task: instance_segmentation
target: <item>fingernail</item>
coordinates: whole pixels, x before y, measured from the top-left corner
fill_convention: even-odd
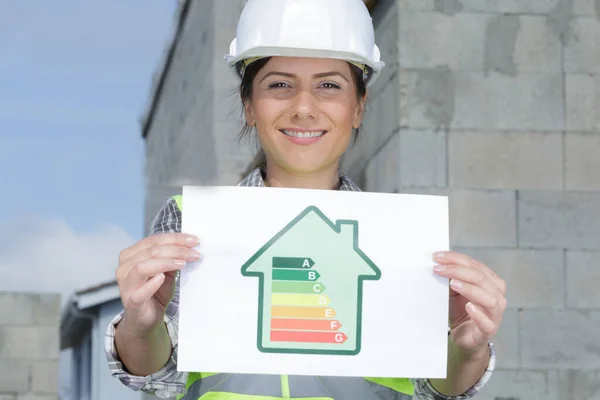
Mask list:
[[[433,253],[433,258],[435,259],[439,259],[444,257],[447,253],[443,251],[441,251]]]
[[[199,240],[197,237],[193,236],[188,236],[186,239],[186,243],[190,245],[194,245],[198,244]]]
[[[459,289],[463,287],[463,286],[462,282],[456,280],[452,280],[451,283],[451,285],[455,288]]]
[[[177,259],[175,259],[174,262],[174,264],[180,266],[184,266],[186,264],[185,260]]]
[[[190,255],[193,260],[199,260],[201,258],[201,254],[195,250],[193,249],[190,250]]]
[[[446,266],[444,265],[438,265],[434,266],[434,271],[437,272],[443,272],[446,268]]]
[[[473,312],[477,312],[477,309],[470,301],[466,306],[469,311]]]

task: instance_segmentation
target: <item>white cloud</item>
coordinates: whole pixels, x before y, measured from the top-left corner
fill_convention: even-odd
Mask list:
[[[114,279],[114,271],[117,266],[119,252],[133,243],[134,239],[123,229],[116,225],[100,227],[93,231],[85,232],[78,232],[73,229],[63,220],[57,218],[37,217],[30,216],[11,220],[0,232],[0,272],[3,278],[0,282],[0,291],[58,293],[62,295],[62,305],[74,291]]]

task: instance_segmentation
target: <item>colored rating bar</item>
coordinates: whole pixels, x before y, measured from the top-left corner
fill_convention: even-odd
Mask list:
[[[333,318],[336,314],[334,309],[326,307],[302,307],[280,306],[271,306],[271,317],[294,318]]]
[[[273,305],[283,305],[306,306],[325,306],[330,304],[330,299],[327,295],[319,294],[272,294],[271,303]]]
[[[295,331],[282,331],[272,330],[270,334],[271,338],[271,341],[282,342],[301,342],[324,343],[344,343],[348,338],[344,333],[338,332],[317,332]]]
[[[272,267],[275,268],[298,269],[307,269],[312,267],[316,263],[310,258],[305,258],[283,257],[272,257]]]
[[[319,279],[320,275],[317,271],[307,270],[297,270],[289,269],[291,270],[283,269],[274,269],[272,272],[272,280],[295,281],[314,281]]]
[[[271,321],[271,329],[288,330],[324,331],[338,331],[342,326],[340,322],[336,320],[295,319],[280,318],[273,318]]]
[[[322,283],[304,282],[273,281],[272,286],[272,292],[275,293],[301,293],[299,294],[321,293],[325,291],[326,287]]]

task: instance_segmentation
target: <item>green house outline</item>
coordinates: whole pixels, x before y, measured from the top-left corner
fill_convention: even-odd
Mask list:
[[[352,355],[358,355],[361,350],[362,326],[363,282],[366,280],[379,280],[381,277],[381,271],[369,257],[359,248],[358,241],[358,221],[346,219],[337,220],[335,224],[316,206],[309,206],[297,216],[275,235],[241,266],[241,275],[248,277],[259,277],[259,289],[258,312],[257,347],[261,352],[268,353],[309,354]],[[336,233],[341,233],[342,225],[351,225],[353,229],[353,249],[372,270],[374,271],[375,275],[357,275],[358,280],[356,333],[356,350],[302,349],[270,348],[263,347],[262,342],[263,318],[264,278],[264,272],[260,271],[248,271],[252,264],[256,261],[273,245],[307,215],[312,212],[316,213],[323,221],[328,226]]]

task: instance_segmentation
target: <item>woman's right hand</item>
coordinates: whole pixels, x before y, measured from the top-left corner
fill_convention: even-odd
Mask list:
[[[119,258],[119,264],[116,270],[116,277],[118,284],[121,298],[125,311],[124,320],[132,334],[143,336],[151,332],[163,323],[166,309],[174,294],[176,273],[184,267],[186,262],[199,260],[200,254],[193,248],[198,244],[198,239],[191,235],[179,233],[165,233],[151,236],[143,239],[121,252]]]

